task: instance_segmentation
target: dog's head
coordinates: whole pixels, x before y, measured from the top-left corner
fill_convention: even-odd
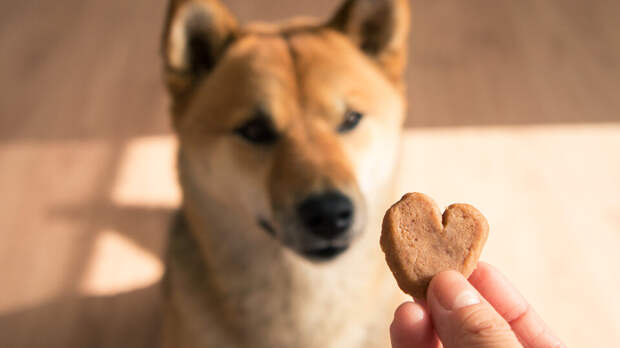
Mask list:
[[[216,0],[171,1],[163,44],[167,83],[173,98],[173,120],[183,155],[183,175],[194,183],[191,189],[200,191],[223,209],[234,209],[235,218],[253,223],[258,229],[238,233],[268,233],[289,248],[310,259],[329,259],[345,250],[365,228],[368,206],[391,179],[404,111],[402,73],[405,64],[407,34],[409,22],[407,0],[347,0],[331,20],[324,23],[300,20],[278,25],[255,24],[242,27],[227,9]]]

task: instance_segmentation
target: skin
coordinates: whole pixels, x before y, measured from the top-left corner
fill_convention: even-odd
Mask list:
[[[397,307],[390,329],[392,348],[435,348],[439,347],[454,348],[459,347],[468,348],[489,347],[561,348],[565,346],[553,333],[516,289],[491,265],[481,262],[467,281],[459,272],[450,271],[442,272],[434,277],[431,283],[426,301],[406,302]],[[474,296],[477,300],[464,301],[464,292]]]

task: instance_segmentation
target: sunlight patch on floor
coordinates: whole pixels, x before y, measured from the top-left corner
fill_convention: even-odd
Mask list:
[[[159,281],[163,273],[163,265],[161,260],[137,245],[129,239],[112,230],[104,230],[99,233],[95,243],[94,250],[88,267],[80,285],[80,292],[87,295],[111,295],[144,287]]]
[[[127,145],[121,159],[116,183],[112,192],[112,202],[121,205],[136,205],[177,208],[180,203],[180,193],[176,180],[176,139],[172,136],[153,136],[133,139]]]

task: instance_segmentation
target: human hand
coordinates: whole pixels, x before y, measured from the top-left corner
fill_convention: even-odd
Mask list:
[[[566,346],[550,332],[547,326],[515,288],[494,268],[488,264],[480,262],[468,281],[457,271],[445,271],[435,276],[430,283],[426,301],[405,302],[397,308],[390,330],[390,335],[393,348],[435,348],[439,347],[452,348],[510,348],[515,347],[538,348],[562,348]]]

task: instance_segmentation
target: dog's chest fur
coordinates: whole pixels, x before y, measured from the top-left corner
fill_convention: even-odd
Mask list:
[[[255,258],[247,272],[235,275],[235,259],[218,260],[200,253],[199,242],[192,235],[184,216],[180,214],[171,233],[168,260],[168,272],[165,285],[168,296],[166,307],[167,317],[171,325],[166,325],[166,347],[309,347],[388,347],[388,327],[398,296],[381,257],[373,254],[377,250],[367,245],[376,241],[368,237],[335,264],[318,269],[284,252],[277,244],[263,253],[253,253]],[[216,263],[217,271],[211,270],[210,262]],[[248,263],[240,262],[245,268]]]

